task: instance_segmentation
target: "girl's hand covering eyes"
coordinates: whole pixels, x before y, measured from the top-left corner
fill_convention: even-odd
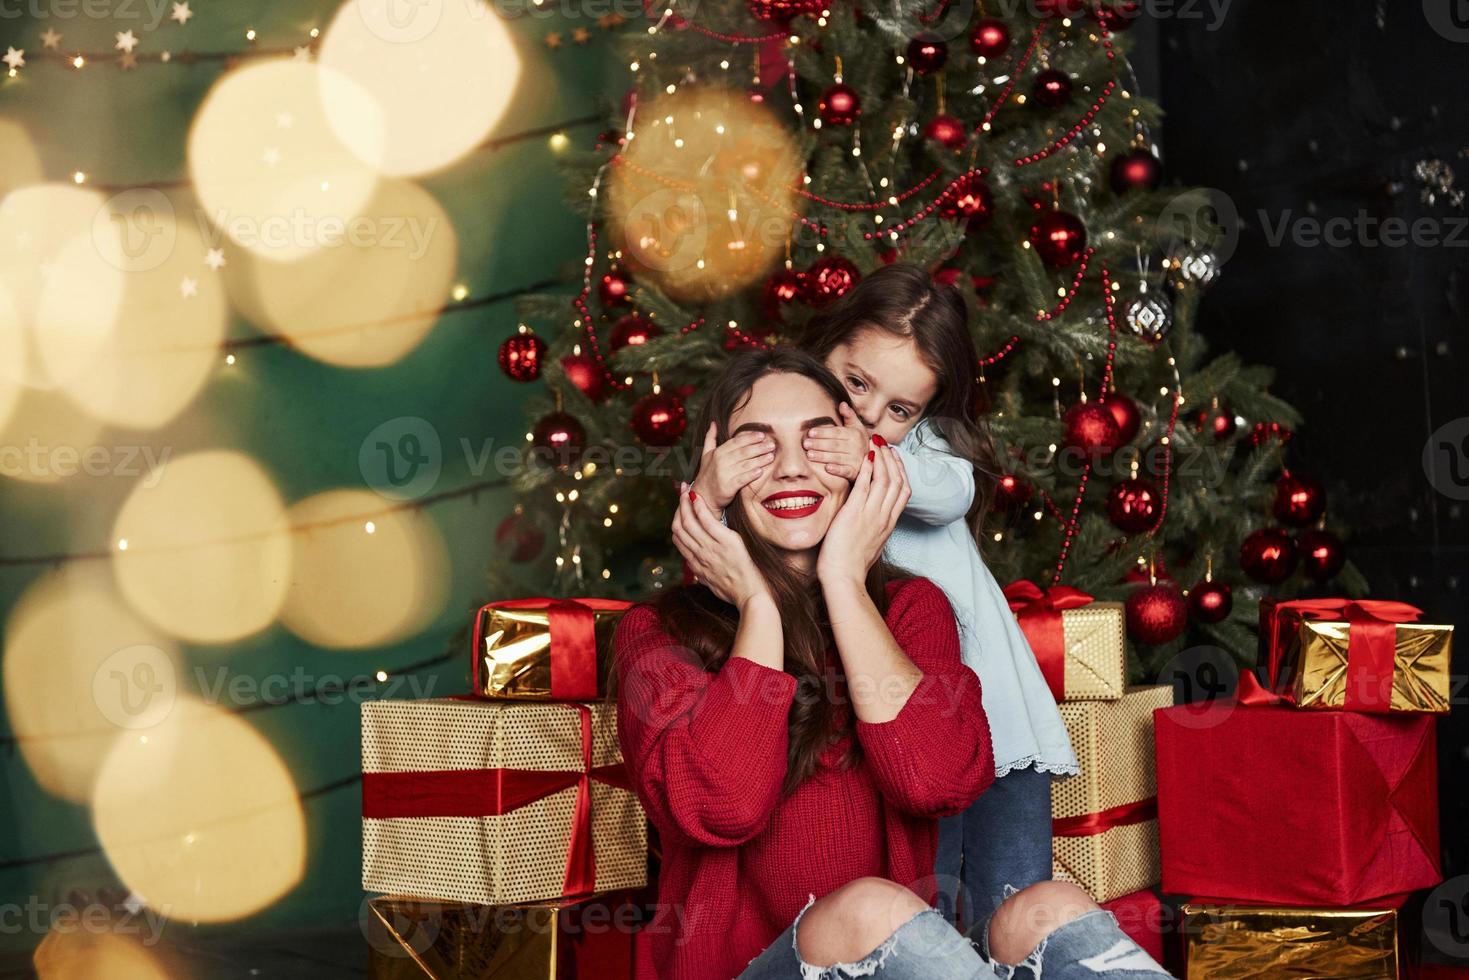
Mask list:
[[[842,421],[840,426],[823,425],[809,429],[802,443],[807,457],[813,464],[824,466],[828,473],[849,480],[855,479],[868,451],[872,446],[868,430],[848,404],[844,402],[838,406]]]

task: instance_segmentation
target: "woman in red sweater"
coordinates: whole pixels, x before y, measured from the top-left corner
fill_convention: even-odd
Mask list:
[[[944,594],[926,579],[900,578],[878,558],[909,494],[902,466],[889,449],[876,445],[853,482],[808,462],[802,443],[807,429],[839,423],[843,388],[816,359],[789,348],[737,356],[709,390],[700,434],[713,422],[719,441],[738,440],[748,481],[726,513],[727,524],[690,493],[681,494],[672,536],[699,584],[674,590],[626,614],[615,637],[621,745],[634,785],[664,844],[657,916],[646,930],[651,953],[639,968],[644,980],[819,980],[863,976],[944,980],[1012,975],[1012,962],[1059,980],[1073,976],[1154,977],[1167,975],[1075,886],[1048,881],[1011,896],[970,942],[931,907],[938,817],[963,811],[993,780],[992,752],[977,677],[960,661],[956,622]]]

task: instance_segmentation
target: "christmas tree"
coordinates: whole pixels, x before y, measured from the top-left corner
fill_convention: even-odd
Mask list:
[[[703,433],[685,432],[703,383],[733,349],[799,340],[802,323],[884,262],[915,262],[964,293],[972,314],[981,404],[1007,468],[982,546],[996,578],[1073,586],[1101,599],[1128,600],[1134,676],[1152,676],[1187,643],[1216,645],[1249,662],[1259,597],[1266,585],[1286,594],[1319,581],[1356,594],[1363,585],[1325,521],[1321,485],[1285,467],[1296,411],[1268,392],[1272,371],[1214,353],[1193,327],[1195,308],[1218,272],[1219,227],[1205,192],[1166,186],[1150,133],[1160,114],[1132,84],[1125,32],[1138,8],[1036,0],[1035,8],[988,12],[913,0],[879,6],[794,0],[710,0],[656,10],[623,38],[631,85],[597,146],[569,163],[569,202],[589,223],[580,294],[527,297],[520,332],[505,341],[500,363],[513,378],[545,378],[547,391],[532,397],[521,504],[500,528],[500,551],[525,569],[496,565],[490,583],[499,595],[524,590],[527,574],[563,594],[642,594],[678,581],[679,562],[667,534],[677,486]]]

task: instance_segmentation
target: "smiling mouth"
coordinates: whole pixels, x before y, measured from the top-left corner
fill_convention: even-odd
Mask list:
[[[771,495],[762,501],[762,505],[773,516],[783,519],[799,519],[814,514],[821,506],[823,495],[808,491],[788,491]]]

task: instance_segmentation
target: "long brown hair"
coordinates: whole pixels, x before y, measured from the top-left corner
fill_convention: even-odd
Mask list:
[[[968,325],[968,312],[963,296],[956,288],[936,282],[929,273],[914,264],[894,263],[870,273],[829,308],[813,317],[801,337],[801,347],[821,359],[865,329],[876,328],[893,336],[913,339],[924,362],[939,380],[938,389],[924,411],[955,454],[971,463],[975,472],[975,496],[965,520],[977,543],[981,543],[983,522],[993,502],[998,481],[1002,475],[989,426],[975,412],[978,357]]]
[[[783,551],[755,533],[739,496],[726,508],[726,524],[741,537],[755,565],[767,583],[778,608],[784,635],[784,670],[798,680],[797,696],[789,714],[787,771],[783,789],[788,794],[815,769],[822,751],[842,736],[833,700],[835,679],[825,675],[826,653],[834,643],[828,615],[818,582],[793,570]],[[690,429],[695,457],[711,422],[720,444],[729,438],[730,417],[746,402],[756,381],[772,373],[794,374],[814,381],[830,396],[834,406],[848,400],[842,384],[815,357],[793,347],[751,350],[733,356],[708,389],[698,424]],[[732,650],[738,625],[738,611],[702,585],[675,587],[652,603],[664,628],[674,639],[695,653],[710,673],[721,670]],[[866,590],[881,613],[887,610],[887,584],[902,576],[879,560],[866,574]],[[861,757],[857,739],[851,738],[842,761],[845,766],[855,765]]]

